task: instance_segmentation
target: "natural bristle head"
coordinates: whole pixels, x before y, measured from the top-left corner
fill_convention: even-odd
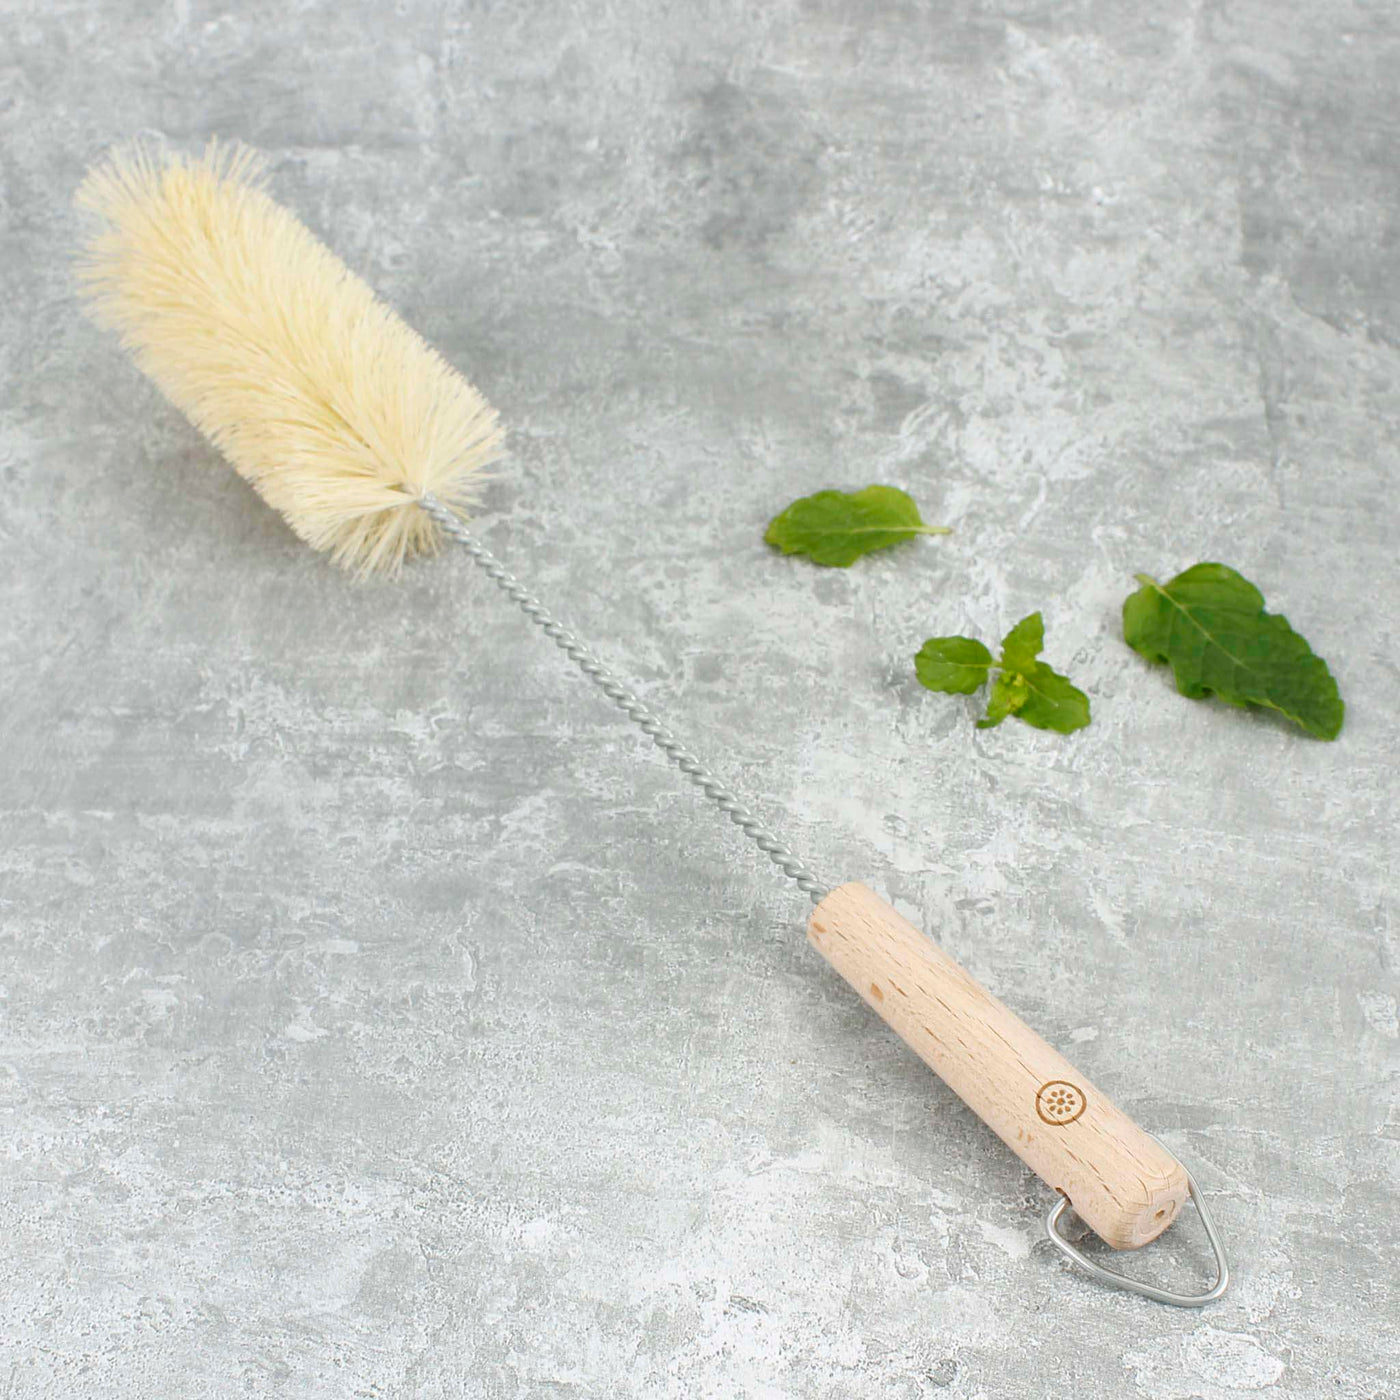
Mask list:
[[[249,150],[211,145],[200,158],[159,155],[140,147],[116,153],[87,175],[76,200],[103,222],[85,249],[79,274],[87,305],[98,323],[117,329],[140,367],[306,542],[358,573],[397,570],[407,556],[436,548],[441,529],[415,501],[426,492],[458,511],[471,503],[485,467],[501,454],[503,436],[494,411],[470,384],[263,188],[261,164]]]

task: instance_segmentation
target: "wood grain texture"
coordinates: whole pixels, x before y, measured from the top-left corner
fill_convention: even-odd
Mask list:
[[[1153,1240],[1174,1221],[1189,1193],[1184,1169],[1164,1147],[1140,1128],[1064,1058],[923,933],[861,883],[848,883],[831,892],[813,911],[807,928],[811,942],[862,997],[1007,1145],[1051,1186],[1067,1195],[1081,1218],[1114,1249],[1135,1249]]]

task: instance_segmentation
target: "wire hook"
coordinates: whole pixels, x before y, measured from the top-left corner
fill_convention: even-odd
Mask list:
[[[1217,1300],[1226,1292],[1230,1281],[1229,1263],[1215,1222],[1191,1173],[1183,1167],[1187,1179],[1190,1197],[1195,1204],[1214,1253],[1217,1269],[1217,1281],[1208,1291],[1198,1294],[1181,1294],[1137,1280],[1093,1261],[1059,1231],[1059,1221],[1073,1205],[1068,1197],[1060,1193],[1046,1217],[1046,1231],[1051,1242],[1073,1263],[1105,1284],[1141,1295],[1160,1303],[1183,1308],[1197,1308]]]

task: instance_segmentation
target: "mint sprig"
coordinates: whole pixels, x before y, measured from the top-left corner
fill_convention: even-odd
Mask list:
[[[976,723],[979,728],[993,728],[1012,716],[1034,727],[1066,734],[1090,724],[1089,698],[1062,675],[1038,658],[1044,646],[1043,618],[1038,611],[1021,620],[1003,639],[1001,657],[996,660],[982,642],[962,636],[928,638],[914,658],[917,677],[926,688],[941,693],[973,694],[994,674],[985,715]]]

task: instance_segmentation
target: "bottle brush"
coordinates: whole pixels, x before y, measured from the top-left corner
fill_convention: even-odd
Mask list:
[[[97,323],[116,330],[140,367],[305,542],[354,574],[396,573],[410,556],[434,552],[447,539],[457,544],[811,901],[808,939],[865,1001],[1056,1193],[1045,1224],[1057,1248],[1101,1279],[1178,1306],[1207,1303],[1225,1292],[1229,1272],[1215,1227],[1189,1173],[1174,1156],[918,929],[860,882],[828,888],[740,802],[604,664],[493,557],[467,524],[485,469],[502,453],[503,431],[483,396],[267,191],[259,159],[243,148],[214,145],[194,159],[135,147],[111,155],[88,175],[76,198],[100,225],[80,257],[79,277],[86,304]],[[1130,1250],[1152,1241],[1177,1218],[1188,1196],[1195,1199],[1216,1255],[1219,1279],[1206,1293],[1182,1295],[1125,1277],[1085,1256],[1058,1225],[1069,1206],[1111,1247]]]

